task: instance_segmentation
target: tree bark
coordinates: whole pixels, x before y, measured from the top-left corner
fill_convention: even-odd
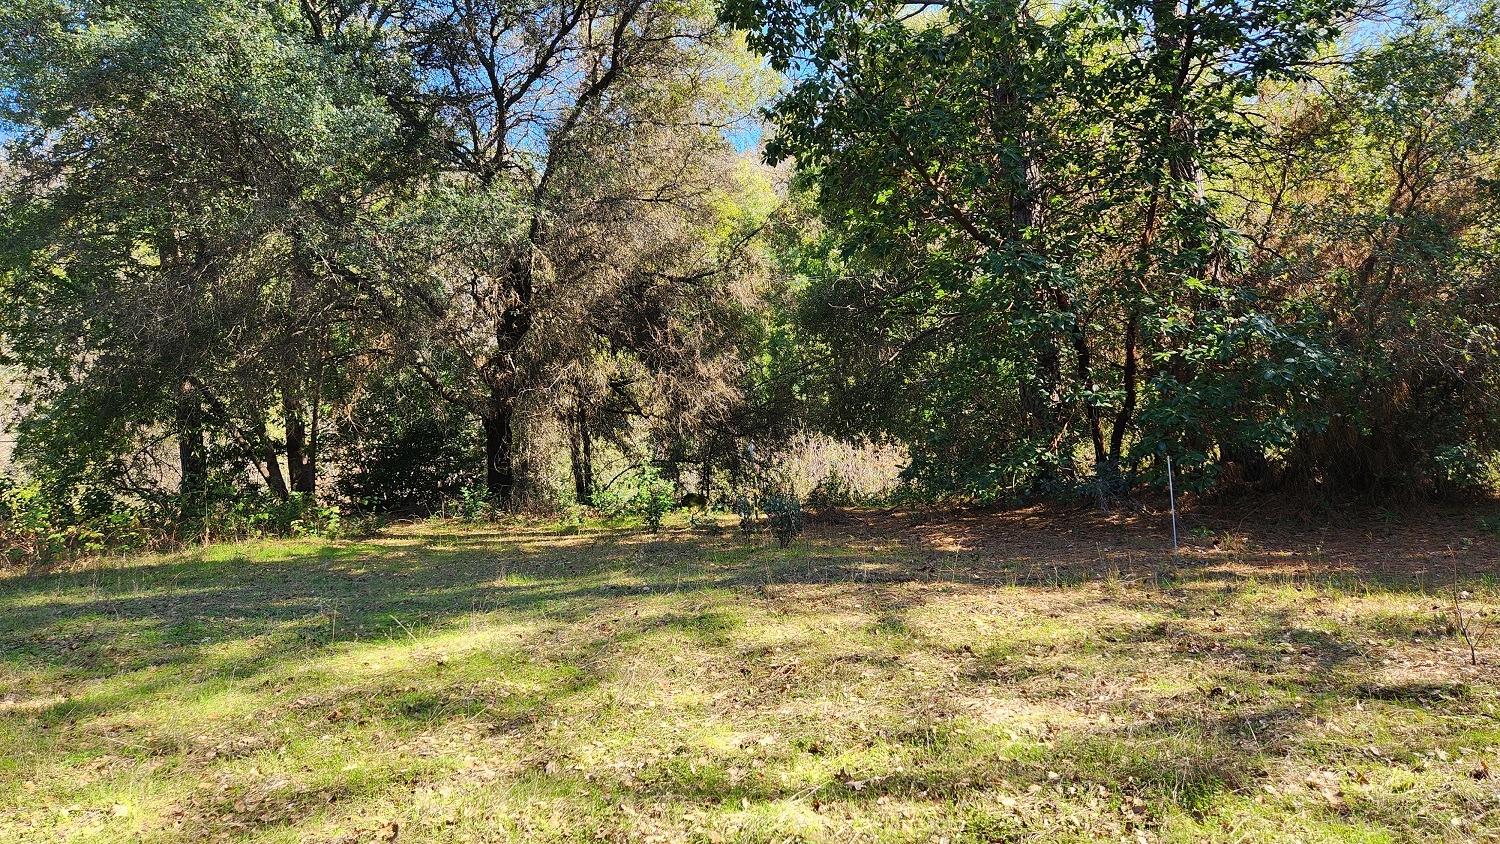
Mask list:
[[[318,373],[312,390],[309,412],[309,424],[307,432],[307,445],[303,467],[303,475],[300,482],[302,489],[310,495],[316,494],[320,438],[319,434],[320,412],[324,382],[324,362],[320,354],[318,365]]]
[[[285,500],[289,498],[290,494],[280,462],[280,456],[272,442],[262,426],[259,431],[262,451],[262,460],[266,466],[265,477],[269,490],[279,498]]]
[[[201,399],[191,379],[184,378],[179,386],[176,413],[176,433],[178,437],[180,469],[179,494],[185,496],[206,491],[207,485],[207,472],[206,449],[203,425],[203,411]]]
[[[568,415],[570,455],[575,489],[575,499],[579,505],[592,506],[594,497],[595,480],[592,456],[592,438],[587,410],[580,400]]]
[[[311,465],[306,448],[306,428],[300,416],[300,408],[288,407],[285,421],[286,427],[286,452],[287,474],[291,491],[295,493],[315,494],[314,483],[310,470]]]
[[[291,492],[316,495],[316,410],[314,406],[311,426],[305,419],[309,411],[302,392],[303,386],[301,377],[289,374],[282,391],[284,424],[286,429],[285,448],[287,482]]]
[[[511,401],[499,396],[492,398],[490,412],[482,419],[485,436],[486,490],[493,498],[505,506],[511,504],[515,486],[512,426],[513,408]]]
[[[321,349],[314,351],[305,325],[290,325],[289,344],[286,353],[281,389],[285,430],[286,474],[291,492],[316,495],[316,406],[321,398],[317,393],[319,385],[313,388],[310,426],[307,420],[309,412],[309,374],[306,368],[311,365],[322,366]],[[290,275],[289,313],[302,315],[308,308],[308,291],[312,290],[313,260],[304,250],[296,249],[293,255],[293,270]]]
[[[1132,308],[1126,316],[1123,366],[1122,370],[1123,402],[1115,418],[1111,431],[1109,457],[1112,466],[1117,470],[1120,464],[1122,455],[1124,436],[1128,427],[1132,424],[1138,395],[1138,355],[1139,320]]]

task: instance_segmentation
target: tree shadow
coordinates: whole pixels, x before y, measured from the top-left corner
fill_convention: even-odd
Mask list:
[[[671,753],[626,773],[579,774],[545,765],[508,769],[510,778],[574,793],[601,806],[631,800],[699,806],[820,799],[874,811],[883,796],[915,801],[1018,795],[1023,799],[1069,801],[1105,788],[1119,815],[1136,796],[1198,816],[1222,796],[1250,791],[1291,738],[1316,729],[1314,708],[1286,705],[1286,695],[1332,695],[1418,707],[1468,702],[1468,692],[1449,682],[1373,680],[1360,670],[1375,657],[1354,628],[1336,633],[1311,627],[1293,607],[1265,606],[1251,628],[1210,635],[1196,622],[1266,574],[1205,560],[1134,557],[1133,549],[1051,537],[1023,546],[934,547],[930,535],[907,532],[900,541],[826,525],[786,552],[759,541],[678,531],[649,538],[614,530],[564,536],[544,531],[396,532],[378,541],[315,547],[292,543],[200,550],[111,569],[0,580],[0,673],[23,680],[22,697],[74,686],[82,693],[26,710],[31,723],[49,730],[106,723],[144,702],[187,701],[209,688],[273,689],[363,646],[403,645],[406,663],[330,679],[323,690],[275,717],[318,723],[335,733],[373,723],[406,737],[462,728],[537,743],[546,726],[602,690],[637,683],[619,657],[650,650],[660,636],[684,641],[708,663],[738,666],[722,683],[740,713],[752,721],[785,720],[784,708],[800,694],[829,697],[846,676],[898,680],[919,670],[902,660],[902,647],[962,666],[891,703],[898,728],[880,737],[882,755],[912,762],[891,772],[846,771],[815,741],[770,750],[757,770],[731,750]],[[1053,601],[1070,624],[1113,606],[1140,616],[1096,631],[1103,637],[1035,654],[1003,650],[968,652],[929,636],[915,616],[929,605],[976,591],[1005,595],[1007,587],[1026,587],[1039,605],[1018,611],[1044,616]],[[360,800],[384,787],[378,780],[290,785],[267,815],[253,785],[198,796],[186,810],[217,818],[218,829],[294,827],[339,802]],[[1114,722],[1066,722],[1046,737],[997,743],[989,726],[971,748],[952,726],[958,693],[1061,700],[1058,706],[1114,712]],[[744,604],[795,621],[848,610],[850,630],[865,639],[795,662],[797,641],[745,642],[737,607]],[[1161,658],[1186,666],[1202,688],[1140,691],[1104,704],[1062,698],[1059,689],[1088,688],[1099,671],[1144,678]],[[447,653],[444,638],[489,624],[514,632],[480,648]],[[1274,701],[1235,699],[1247,675],[1279,689]],[[149,745],[127,752],[137,759],[200,751],[192,747]],[[222,759],[265,752],[265,746],[211,748]],[[844,725],[859,716],[834,710],[817,726]],[[417,777],[396,763],[381,777]],[[777,779],[812,766],[815,779]],[[649,712],[625,712],[621,720],[650,718]],[[524,673],[526,683],[497,682]]]
[[[1168,514],[1139,506],[1105,513],[1096,509],[1040,505],[1007,510],[887,510],[833,511],[819,516],[817,529],[822,537],[871,549],[898,543],[922,559],[903,573],[885,573],[885,577],[942,576],[985,584],[1069,585],[1108,575],[1144,582],[1227,583],[1252,579],[1376,585],[1383,589],[1423,593],[1450,588],[1456,576],[1462,582],[1492,580],[1500,571],[1500,536],[1482,528],[1473,507],[1426,508],[1398,520],[1383,511],[1354,511],[1337,520],[1310,521],[1275,505],[1236,510],[1207,508],[1184,519],[1179,531],[1180,549],[1173,552]]]

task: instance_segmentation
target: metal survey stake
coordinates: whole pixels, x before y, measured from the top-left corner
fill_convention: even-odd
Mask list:
[[[1172,459],[1168,454],[1167,459],[1167,466],[1169,490],[1169,505],[1171,516],[1171,524],[1172,546],[1175,553],[1178,549],[1178,537],[1175,504],[1175,492],[1173,480]]]

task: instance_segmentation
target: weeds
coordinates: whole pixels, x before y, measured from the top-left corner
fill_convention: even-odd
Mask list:
[[[1450,625],[1452,631],[1459,635],[1467,647],[1471,665],[1479,666],[1478,652],[1490,631],[1493,622],[1492,618],[1486,618],[1483,611],[1466,607],[1466,602],[1472,598],[1472,594],[1462,588],[1462,570],[1457,558],[1450,549],[1449,555],[1453,560],[1453,578],[1450,591],[1451,600]]]

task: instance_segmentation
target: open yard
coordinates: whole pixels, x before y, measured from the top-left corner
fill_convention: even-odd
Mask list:
[[[0,842],[705,841],[1500,841],[1500,633],[1478,647],[1474,666],[1452,608],[1496,614],[1500,543],[1469,515],[1331,528],[1272,529],[1275,519],[1197,523],[1179,557],[1167,550],[1161,523],[1041,510],[970,516],[856,513],[816,525],[794,546],[677,525],[659,535],[600,526],[411,524],[362,542],[253,542],[0,579]]]

